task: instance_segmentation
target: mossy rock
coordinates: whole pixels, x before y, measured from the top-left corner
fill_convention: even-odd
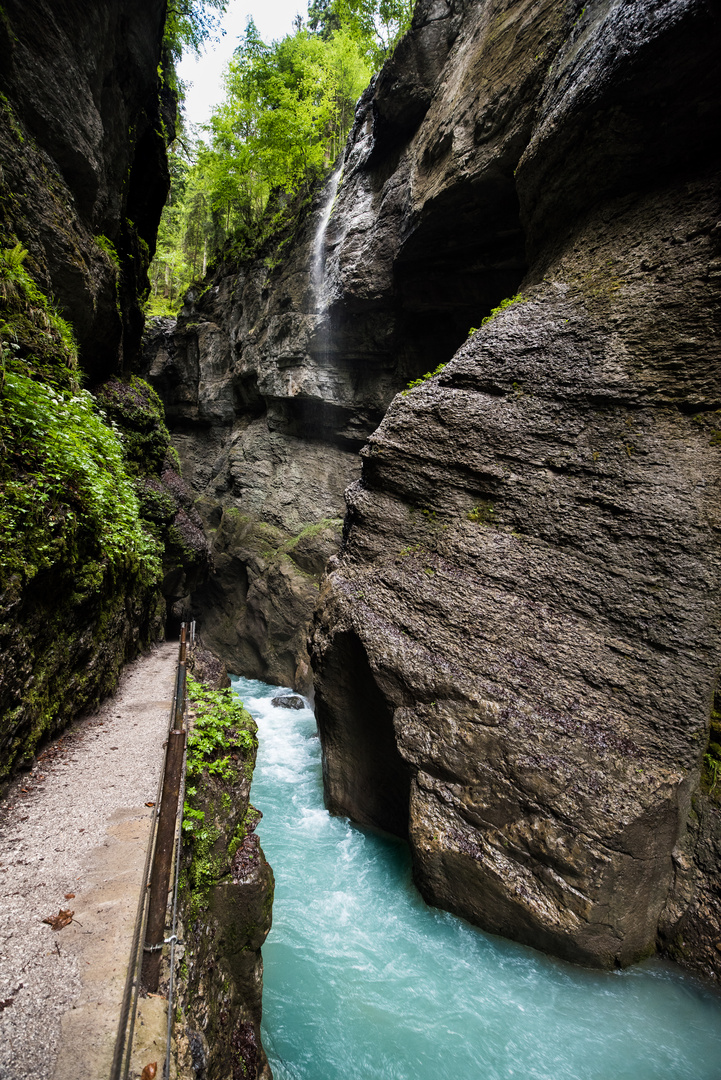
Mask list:
[[[111,380],[100,387],[96,392],[96,399],[108,418],[118,427],[129,466],[142,473],[160,473],[171,447],[170,437],[165,421],[163,404],[155,391],[145,381],[133,376],[129,381]]]

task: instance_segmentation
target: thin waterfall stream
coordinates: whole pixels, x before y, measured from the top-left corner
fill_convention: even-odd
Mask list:
[[[345,819],[330,817],[323,804],[320,745],[312,711],[274,707],[270,699],[283,691],[258,681],[234,678],[232,684],[258,722],[260,747],[251,798],[264,815],[258,832],[277,879],[272,929],[264,948],[264,1042],[276,1080],[555,1080],[717,1080],[721,1073],[721,1013],[718,995],[672,965],[653,960],[621,972],[598,972],[568,965],[518,944],[488,935],[453,916],[427,906],[412,885],[409,851],[403,842],[358,828]]]
[[[320,315],[324,314],[327,304],[327,299],[325,293],[325,249],[326,235],[342,176],[343,169],[341,164],[335,171],[328,182],[328,189],[322,207],[313,243],[311,261],[311,281],[316,307],[316,313]]]

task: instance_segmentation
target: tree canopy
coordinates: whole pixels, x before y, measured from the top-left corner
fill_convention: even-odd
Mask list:
[[[170,149],[171,191],[159,231],[157,252],[151,271],[153,291],[150,308],[152,313],[174,310],[191,281],[203,278],[209,261],[230,244],[239,253],[248,253],[261,236],[270,193],[307,191],[334,162],[343,145],[353,120],[355,104],[370,77],[410,22],[414,0],[310,0],[307,20],[297,19],[294,31],[278,41],[264,42],[251,18],[224,75],[224,97],[198,138],[183,130]],[[226,0],[173,0],[168,17],[168,48],[175,59],[187,48],[197,51],[217,27]]]

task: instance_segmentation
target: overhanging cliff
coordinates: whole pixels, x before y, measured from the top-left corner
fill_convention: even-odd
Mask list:
[[[17,765],[30,762],[38,742],[114,687],[123,662],[163,632],[162,574],[170,601],[187,591],[186,581],[202,575],[207,549],[200,525],[176,470],[160,402],[148,386],[133,378],[143,326],[142,297],[168,180],[165,146],[175,116],[175,102],[159,75],[166,2],[26,3],[8,0],[0,9],[0,384],[0,647],[4,659],[0,682],[0,780]]]
[[[489,929],[586,964],[625,964],[663,945],[707,973],[718,972],[719,903],[712,852],[718,815],[703,774],[718,665],[719,385],[718,155],[712,132],[719,120],[718,23],[709,7],[694,3],[572,5],[511,3],[471,5],[424,120],[394,171],[404,177],[398,253],[435,234],[434,255],[460,222],[470,248],[492,245],[515,192],[529,265],[512,303],[468,339],[440,374],[396,399],[363,452],[363,477],[349,490],[344,551],[332,564],[315,624],[313,658],[329,805],[338,812],[410,837],[417,883],[426,898]],[[379,727],[393,750],[378,767]],[[367,235],[377,237],[385,219],[368,220]],[[340,244],[337,281],[349,276]]]

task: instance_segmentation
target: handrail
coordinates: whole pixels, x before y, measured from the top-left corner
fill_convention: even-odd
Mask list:
[[[185,748],[186,672],[188,645],[195,641],[195,621],[182,624],[178,659],[163,771],[159,780],[147,851],[115,1046],[109,1080],[128,1080],[138,999],[141,989],[152,992],[157,990],[163,944],[171,944],[171,972],[169,990],[167,1044],[164,1077],[168,1078],[173,1016],[172,1000],[177,918],[178,886],[181,849],[182,812],[185,784]],[[166,940],[164,933],[173,849],[175,847],[172,928],[171,936]]]

